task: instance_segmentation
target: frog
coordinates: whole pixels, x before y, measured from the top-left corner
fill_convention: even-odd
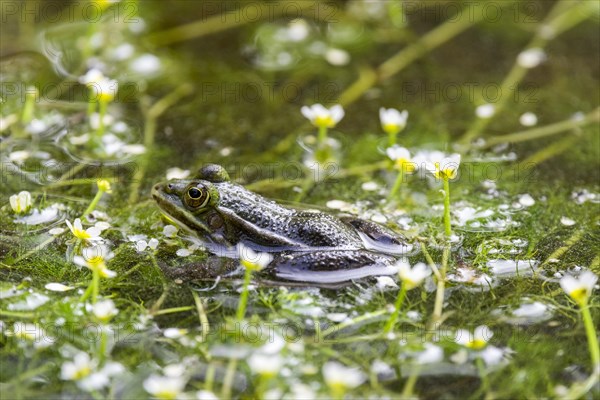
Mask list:
[[[150,193],[162,213],[190,236],[199,240],[208,251],[218,256],[233,258],[237,257],[236,248],[242,245],[255,251],[271,253],[272,261],[260,273],[268,282],[331,285],[342,284],[369,277],[391,275],[397,272],[396,262],[398,258],[407,254],[412,248],[404,236],[380,224],[350,215],[334,215],[319,210],[286,206],[247,189],[243,185],[233,182],[225,168],[217,164],[205,164],[190,178],[172,180],[155,184]]]

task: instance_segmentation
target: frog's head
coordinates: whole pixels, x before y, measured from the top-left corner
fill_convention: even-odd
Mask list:
[[[169,218],[173,220],[179,225],[184,228],[191,231],[210,234],[222,225],[222,220],[218,214],[214,212],[219,203],[220,196],[218,190],[212,182],[202,179],[195,179],[191,180],[174,180],[167,182],[157,183],[152,190],[152,196],[163,212]]]

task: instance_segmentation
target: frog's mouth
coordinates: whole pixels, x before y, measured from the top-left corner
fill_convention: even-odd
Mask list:
[[[153,198],[161,210],[161,211],[169,220],[173,221],[176,225],[192,234],[204,233],[210,236],[211,232],[208,226],[201,221],[198,217],[188,210],[182,202],[179,196],[175,193],[169,193],[165,191],[165,183],[160,183],[153,186],[151,193]]]

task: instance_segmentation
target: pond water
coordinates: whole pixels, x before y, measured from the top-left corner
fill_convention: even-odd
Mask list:
[[[3,394],[11,398],[447,398],[594,398],[600,395],[597,322],[600,318],[597,276],[600,272],[600,187],[599,4],[568,0],[551,2],[367,1],[194,2],[176,1],[57,1],[3,2],[0,50],[0,144],[2,171],[0,190],[0,379]],[[302,279],[274,279],[262,265],[289,253],[239,258],[239,248],[207,242],[206,228],[162,213],[150,194],[156,182],[191,178],[208,163],[223,166],[235,184],[291,208],[356,218],[384,226],[402,238],[402,250],[360,232],[367,251],[385,255],[390,263],[339,272],[328,248],[312,264],[301,261]],[[255,219],[236,238],[262,252],[287,233],[249,230]],[[275,207],[262,200],[254,205],[268,221]],[[325,264],[322,283],[309,276]]]

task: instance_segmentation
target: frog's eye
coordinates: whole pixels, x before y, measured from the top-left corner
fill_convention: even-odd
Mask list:
[[[210,200],[210,196],[209,192],[206,188],[202,187],[192,187],[188,189],[185,197],[185,201],[188,206],[192,208],[201,208],[206,206]]]

